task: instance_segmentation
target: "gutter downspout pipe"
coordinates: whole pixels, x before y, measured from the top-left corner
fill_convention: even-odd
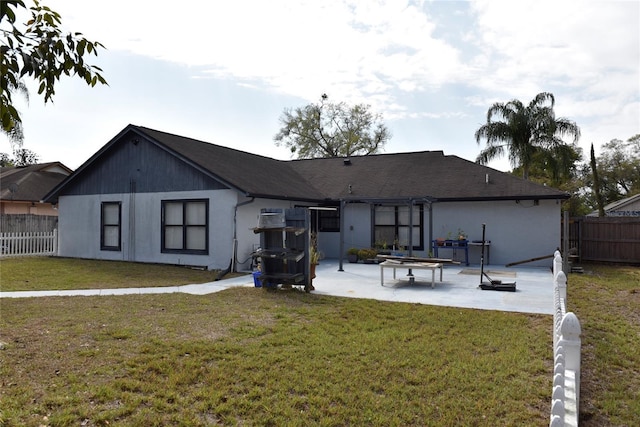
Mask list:
[[[340,246],[339,263],[339,267],[338,271],[343,272],[343,265],[344,245],[344,233],[345,217],[345,213],[344,215],[346,203],[344,199],[340,199]]]
[[[252,203],[255,201],[255,197],[251,197],[251,199],[240,203],[237,203],[234,208],[233,234],[232,251],[232,260],[231,271],[236,273],[237,263],[237,218],[238,208]]]

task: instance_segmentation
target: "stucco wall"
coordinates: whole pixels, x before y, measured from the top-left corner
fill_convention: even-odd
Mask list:
[[[540,200],[537,205],[531,200],[517,202],[513,201],[484,202],[434,203],[433,208],[433,238],[445,237],[449,231],[456,233],[459,228],[467,232],[469,240],[482,240],[482,224],[486,223],[486,239],[491,241],[491,263],[500,265],[552,254],[560,244],[561,232],[561,205],[554,200]],[[480,263],[480,248],[473,247],[469,249],[470,263]],[[543,261],[524,264],[530,266],[551,265],[551,258]],[[443,253],[450,253],[449,250],[439,254],[442,258]],[[425,232],[428,224],[425,223]]]
[[[433,203],[433,238],[455,236],[460,228],[468,235],[468,240],[482,240],[482,224],[486,223],[486,239],[491,240],[490,257],[491,264],[504,264],[552,254],[560,244],[560,204],[553,200],[542,200],[536,204],[530,201],[467,202]],[[344,245],[345,251],[351,247],[361,248],[371,246],[371,207],[367,204],[347,204],[344,214]],[[328,258],[339,258],[340,237],[339,233],[321,233],[319,241],[320,248]],[[425,251],[414,252],[415,256],[428,256],[431,249],[429,245],[429,210],[425,205],[424,214],[424,231]],[[469,247],[469,260],[471,264],[480,264],[480,247]],[[551,259],[525,264],[529,266],[550,265]],[[450,249],[440,251],[439,256],[445,258],[453,256]]]
[[[252,267],[250,254],[259,246],[260,237],[252,231],[257,225],[261,208],[291,208],[301,204],[287,201],[246,198],[231,190],[154,193],[97,195],[85,196],[62,196],[59,201],[59,242],[60,256],[206,266],[211,269],[228,267],[235,250],[236,270],[245,272]],[[474,202],[439,203],[433,204],[433,239],[457,233],[458,229],[465,230],[470,240],[481,240],[482,223],[486,223],[486,238],[491,241],[491,264],[499,265],[552,254],[560,242],[560,203],[542,200],[537,204],[532,201]],[[161,200],[209,198],[209,256],[161,253]],[[344,212],[344,251],[351,247],[363,248],[371,246],[371,206],[367,204],[348,204]],[[102,201],[120,201],[122,205],[122,251],[100,251],[100,207]],[[327,258],[339,258],[340,233],[319,233],[319,248]],[[429,256],[429,209],[424,207],[424,238],[426,246],[424,251],[414,253],[415,256]],[[470,264],[480,264],[480,247],[473,247],[469,249]],[[551,259],[525,264],[531,266],[550,265]],[[438,256],[451,257],[451,251],[444,250]]]
[[[34,215],[57,216],[58,214],[57,209],[54,209],[52,204],[48,203],[25,202],[17,201],[0,201],[0,213],[5,214],[30,214]]]
[[[236,255],[237,253],[237,271],[247,271],[251,269],[251,264],[252,260],[250,254],[259,247],[260,241],[260,235],[253,232],[253,229],[258,226],[260,210],[264,208],[287,209],[301,206],[305,203],[298,203],[291,201],[282,201],[270,199],[253,199],[239,196],[237,201],[238,205],[236,226],[237,246]]]
[[[205,266],[211,269],[228,267],[232,256],[233,217],[236,200],[236,192],[229,190],[214,190],[203,192],[179,192],[120,194],[77,196],[64,196],[59,199],[59,252],[60,256],[98,259],[119,260]],[[161,201],[175,199],[200,199],[209,198],[209,255],[172,254],[161,252]],[[122,249],[118,251],[105,251],[100,249],[100,205],[106,201],[122,203]]]

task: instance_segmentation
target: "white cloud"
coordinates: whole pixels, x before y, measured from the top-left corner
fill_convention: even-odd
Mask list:
[[[387,120],[420,129],[404,133],[420,140],[426,127],[435,135],[451,135],[452,129],[471,141],[473,151],[478,149],[472,135],[483,119],[489,105],[516,98],[528,103],[541,90],[556,94],[556,114],[576,121],[581,126],[585,143],[627,138],[640,130],[640,3],[636,1],[584,1],[480,0],[469,2],[390,0],[244,0],[186,0],[168,3],[148,0],[98,2],[78,0],[49,0],[50,6],[61,14],[67,29],[83,32],[88,39],[102,41],[111,52],[124,51],[181,65],[203,85],[222,80],[236,86],[289,99],[315,101],[324,92],[334,100],[369,104]],[[149,73],[148,77],[169,88],[183,83],[164,80],[166,76]],[[212,108],[188,105],[195,101],[190,99],[178,107],[186,117],[193,109]],[[411,140],[397,143],[404,146],[423,143]],[[117,70],[104,69],[107,79]],[[269,140],[274,130],[268,129],[265,138]],[[101,65],[102,54],[92,62]],[[142,85],[131,77],[130,85]]]

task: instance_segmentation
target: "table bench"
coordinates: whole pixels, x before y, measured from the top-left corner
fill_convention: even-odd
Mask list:
[[[410,262],[401,262],[393,260],[388,260],[379,264],[380,268],[381,276],[381,286],[384,286],[384,268],[393,268],[393,278],[396,279],[396,269],[400,268],[412,270],[432,270],[432,288],[436,287],[435,286],[435,270],[438,269],[440,270],[440,282],[442,282],[443,268],[443,263]],[[411,275],[412,279],[414,277]]]

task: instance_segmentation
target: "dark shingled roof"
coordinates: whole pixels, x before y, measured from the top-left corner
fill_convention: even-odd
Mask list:
[[[134,127],[155,140],[209,171],[220,180],[249,195],[307,200],[374,199],[391,199],[428,197],[440,200],[561,199],[568,198],[568,194],[455,156],[445,156],[442,151],[432,151],[355,156],[348,159],[338,158],[324,158],[288,161],[277,160],[142,127]]]
[[[211,173],[215,178],[240,191],[253,196],[277,197],[300,200],[311,199],[316,199],[316,190],[286,162],[233,149],[142,127],[135,127],[144,134]]]
[[[346,200],[395,200],[413,198],[426,198],[443,201],[538,199],[565,199],[569,197],[567,193],[522,179],[512,175],[453,156],[447,156],[441,151],[431,151],[361,156],[354,156],[349,159],[337,158],[328,158],[282,161],[139,126],[130,125],[77,170],[78,172],[86,168],[130,131],[140,134],[217,180],[249,196],[293,200],[323,202]],[[66,181],[46,196],[53,199],[66,186]]]
[[[0,168],[0,199],[4,200],[37,202],[41,201],[48,192],[62,182],[72,171],[61,163],[57,162],[52,162],[48,163],[36,164],[22,167],[4,167]]]
[[[356,156],[347,160],[339,158],[300,160],[290,162],[291,166],[311,182],[319,184],[318,188],[326,198],[337,199],[379,198],[384,199],[422,197],[428,197],[442,201],[469,200],[479,200],[567,198],[568,194],[552,188],[537,184],[455,156],[444,155],[442,151],[417,152]]]

